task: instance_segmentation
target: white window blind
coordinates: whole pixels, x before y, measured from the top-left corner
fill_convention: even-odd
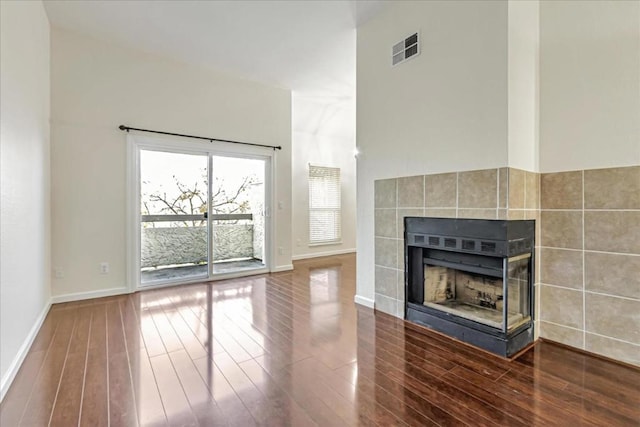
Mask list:
[[[335,168],[309,165],[309,236],[310,244],[325,244],[339,242],[341,239],[341,193],[340,168]]]

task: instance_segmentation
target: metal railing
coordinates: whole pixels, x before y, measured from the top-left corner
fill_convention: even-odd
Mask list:
[[[206,214],[190,215],[141,215],[141,222],[170,222],[193,221],[202,221],[206,220],[208,215]],[[210,216],[213,221],[230,220],[253,220],[253,214],[249,213],[250,214],[214,214]]]

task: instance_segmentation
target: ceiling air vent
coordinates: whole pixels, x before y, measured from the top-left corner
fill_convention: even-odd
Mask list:
[[[394,66],[399,64],[413,57],[418,55],[420,53],[418,33],[415,33],[401,41],[395,44],[392,48],[392,65]]]

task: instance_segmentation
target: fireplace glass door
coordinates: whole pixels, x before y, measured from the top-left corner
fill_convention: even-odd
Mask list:
[[[506,265],[508,287],[504,286],[503,270],[487,271],[483,273],[474,272],[462,265],[454,269],[449,262],[447,266],[439,265],[438,260],[425,260],[424,269],[424,305],[439,310],[504,331],[510,331],[529,321],[531,317],[528,288],[530,262],[530,254],[506,259]],[[505,318],[507,323],[505,328]]]
[[[531,275],[529,270],[531,267],[531,254],[525,254],[508,259],[507,270],[507,274],[508,286],[507,290],[508,294],[508,302],[507,309],[508,319],[507,330],[509,331],[531,320],[530,304],[529,283]]]

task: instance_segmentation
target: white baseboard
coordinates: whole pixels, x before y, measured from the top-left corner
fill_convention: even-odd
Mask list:
[[[364,297],[359,295],[355,295],[354,300],[355,303],[373,309],[375,305],[375,301],[372,299]]]
[[[321,257],[337,255],[341,255],[351,253],[355,253],[357,249],[353,248],[344,249],[332,251],[322,252],[307,254],[296,255],[292,256],[292,260],[295,261],[306,259]]]
[[[0,384],[0,402],[2,402],[14,379],[23,363],[25,358],[47,315],[51,306],[51,299],[45,306],[39,315],[13,360],[4,376],[2,378]]]
[[[51,299],[51,303],[59,303],[75,301],[96,298],[111,296],[116,295],[126,294],[131,292],[126,286],[121,288],[112,288],[94,291],[73,293],[54,296]]]
[[[293,266],[292,264],[288,264],[288,265],[277,266],[272,269],[271,272],[274,273],[280,272],[289,271],[293,270]]]

